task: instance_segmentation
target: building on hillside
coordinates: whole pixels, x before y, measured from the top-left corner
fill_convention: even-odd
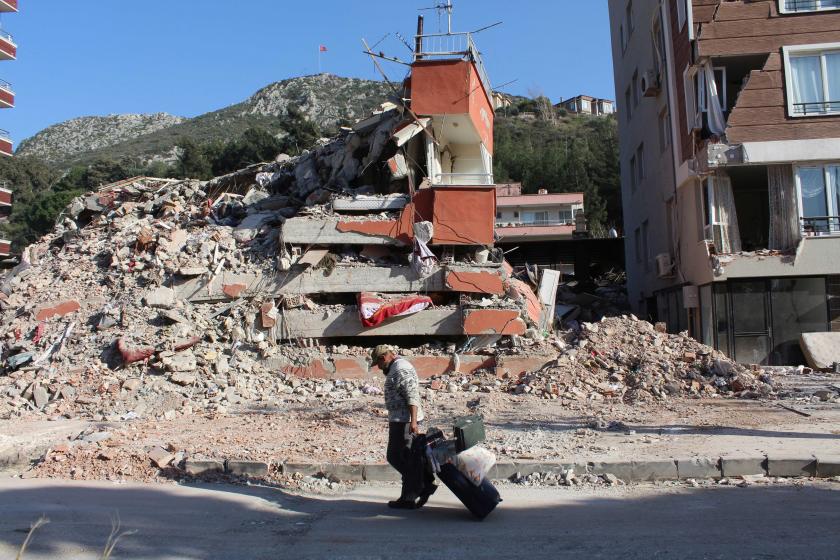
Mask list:
[[[10,34],[4,30],[0,29],[0,60],[16,60],[17,46]],[[1,181],[0,188],[0,222],[7,220],[11,212],[12,200],[12,194],[7,181]],[[13,108],[15,104],[15,94],[10,83],[0,79],[0,108]],[[10,134],[4,130],[0,129],[0,155],[13,156],[13,145]],[[18,12],[18,0],[0,0],[0,12]],[[4,239],[0,239],[0,258],[7,257],[11,254],[11,241]]]
[[[584,193],[550,193],[545,189],[541,189],[535,194],[522,194],[522,186],[518,183],[496,185],[496,233],[502,241],[526,241],[571,239],[575,230],[575,217],[578,211],[584,211]]]
[[[687,329],[694,337],[727,353],[739,362],[770,364],[801,364],[800,335],[806,332],[840,331],[840,2],[825,0],[609,0],[616,93],[620,104],[619,130],[629,297],[637,311],[666,322],[671,333]]]
[[[599,116],[609,115],[615,113],[615,102],[607,99],[601,99],[585,95],[580,95],[560,102],[555,106],[564,109],[569,113],[574,114],[583,114]]]

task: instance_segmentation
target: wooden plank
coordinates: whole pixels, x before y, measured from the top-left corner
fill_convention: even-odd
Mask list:
[[[309,310],[296,309],[283,311],[280,316],[280,327],[278,331],[280,339],[348,337],[365,336],[455,336],[463,334],[463,314],[461,309],[432,308],[411,315],[392,318],[375,327],[366,328],[361,325],[358,309],[354,306],[349,306],[342,311],[331,311],[327,309]]]

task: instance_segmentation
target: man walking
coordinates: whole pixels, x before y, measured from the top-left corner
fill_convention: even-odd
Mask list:
[[[377,345],[371,353],[372,364],[380,368],[386,377],[384,389],[385,404],[388,412],[389,428],[389,436],[386,456],[388,462],[402,475],[402,491],[399,499],[388,502],[389,507],[400,509],[415,509],[423,506],[437,488],[433,481],[433,475],[424,468],[422,455],[416,449],[412,450],[413,437],[419,434],[419,424],[424,418],[420,404],[418,375],[414,367],[408,360],[396,356],[392,348],[386,345]]]

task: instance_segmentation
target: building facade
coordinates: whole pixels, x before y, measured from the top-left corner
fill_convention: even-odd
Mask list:
[[[609,115],[615,113],[615,102],[607,99],[601,99],[585,95],[579,95],[561,102],[557,106],[563,108],[568,112],[574,114],[586,114],[600,116]]]
[[[535,194],[522,194],[522,186],[518,183],[497,185],[496,214],[496,232],[502,242],[521,241],[537,241],[571,239],[575,230],[575,217],[578,211],[584,211],[584,193],[550,193],[545,189],[541,189]]]
[[[688,330],[694,337],[721,350],[740,362],[768,364],[801,364],[800,333],[840,330],[840,2],[833,0],[609,0],[615,84],[621,111],[619,122],[629,297],[637,311],[667,323],[670,332]]]
[[[17,55],[17,46],[10,33],[0,28],[0,60],[15,60]],[[7,181],[0,179],[0,222],[7,220],[11,212],[12,202],[12,191]],[[15,94],[10,83],[0,78],[0,109],[12,109],[15,104]],[[10,134],[4,130],[0,129],[0,157],[5,156],[11,157],[13,153],[13,146]],[[18,12],[18,0],[0,0],[0,12]],[[11,241],[4,239],[0,239],[0,258],[7,257],[11,254]]]

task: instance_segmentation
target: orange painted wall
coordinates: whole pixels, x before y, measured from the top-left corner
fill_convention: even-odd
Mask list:
[[[416,61],[412,66],[411,87],[411,108],[417,114],[423,116],[454,114],[469,114],[474,125],[488,150],[493,153],[493,125],[494,115],[491,102],[483,87],[472,62],[461,60]]]
[[[492,245],[494,241],[494,230],[496,206],[495,187],[480,188],[447,186],[433,188],[434,196],[434,204],[432,221],[434,228],[433,244],[450,245]]]

